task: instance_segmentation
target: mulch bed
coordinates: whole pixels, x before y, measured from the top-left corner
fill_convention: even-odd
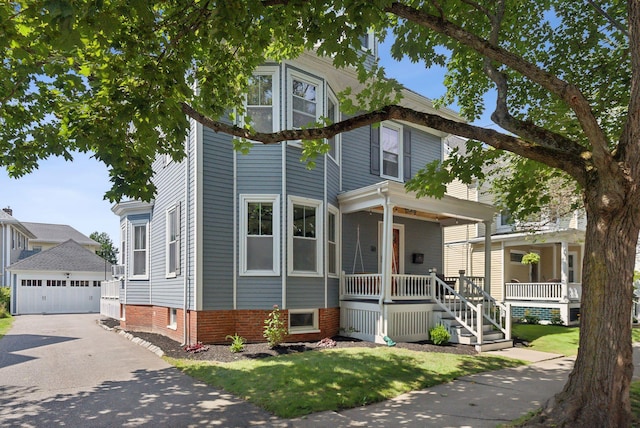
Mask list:
[[[162,350],[167,357],[185,359],[223,362],[231,362],[246,359],[266,358],[267,357],[326,349],[320,342],[289,342],[275,348],[271,348],[265,343],[253,343],[245,344],[245,350],[239,353],[232,353],[229,348],[230,343],[223,345],[206,345],[209,349],[199,352],[188,352],[177,342],[163,335],[143,332],[130,332],[131,334],[156,346]],[[419,342],[398,342],[395,347],[418,351],[465,355],[474,355],[478,354],[473,346],[456,344],[449,344],[445,346],[435,345],[427,341]],[[386,347],[386,345],[362,341],[353,338],[337,336],[332,338],[336,345],[331,348],[370,347]],[[100,319],[100,323],[110,328],[119,328],[119,321],[110,318]]]

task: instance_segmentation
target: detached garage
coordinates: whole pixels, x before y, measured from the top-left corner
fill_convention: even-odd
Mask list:
[[[39,252],[13,264],[8,269],[11,274],[12,300],[11,308],[14,315],[25,314],[56,313],[79,313],[100,312],[101,281],[111,277],[111,264],[73,240],[69,240],[61,244],[45,251]]]

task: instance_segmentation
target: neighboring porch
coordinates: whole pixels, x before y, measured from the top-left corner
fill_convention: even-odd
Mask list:
[[[522,318],[528,315],[540,318],[541,322],[557,323],[559,318],[564,325],[578,324],[582,290],[581,283],[576,281],[581,277],[581,268],[584,251],[582,242],[585,233],[571,229],[567,230],[543,232],[530,238],[533,242],[512,239],[504,241],[505,273],[502,293],[504,301],[511,303],[514,318]],[[521,260],[525,253],[533,253],[539,255],[539,262],[534,264],[522,264]]]
[[[417,198],[415,193],[407,192],[402,184],[388,181],[338,195],[338,199],[343,217],[343,266],[351,266],[351,274],[342,273],[340,293],[342,333],[365,340],[384,343],[386,338],[396,341],[416,341],[429,339],[429,330],[438,324],[444,324],[451,334],[453,342],[474,344],[481,349],[486,349],[487,343],[510,346],[510,308],[494,300],[485,288],[490,277],[490,253],[486,256],[485,275],[481,278],[472,278],[463,276],[446,278],[435,273],[443,267],[443,227],[482,222],[489,229],[495,210],[488,205],[446,196],[441,199]]]
[[[564,325],[573,325],[579,322],[582,288],[581,283],[543,282],[532,283],[510,282],[504,284],[505,290],[505,301],[511,304],[514,318],[521,319],[528,315],[537,317],[543,322],[554,322],[559,317]]]

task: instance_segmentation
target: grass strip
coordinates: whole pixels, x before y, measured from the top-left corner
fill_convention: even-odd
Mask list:
[[[14,317],[10,316],[5,318],[0,318],[0,338],[2,338],[8,331],[11,327],[13,323]]]
[[[525,324],[514,324],[512,327],[512,336],[526,340],[531,348],[537,351],[554,353],[568,356],[577,355],[579,340],[579,327],[570,327],[547,325]],[[640,329],[632,328],[632,342],[640,342]]]
[[[243,360],[231,363],[220,363],[186,360],[167,359],[174,365],[191,376],[236,395],[282,418],[293,418],[320,411],[351,408],[385,400],[409,391],[416,390],[447,382],[466,375],[521,365],[525,362],[491,356],[472,356],[419,352],[396,348],[356,348],[315,351],[256,360]]]

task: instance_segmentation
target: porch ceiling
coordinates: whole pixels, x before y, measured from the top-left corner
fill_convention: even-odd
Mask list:
[[[395,206],[394,215],[402,215],[415,217],[438,222],[445,226],[486,221],[492,221],[496,211],[494,207],[487,204],[455,198],[447,195],[440,199],[428,197],[418,198],[414,192],[410,192],[405,189],[403,184],[391,181],[385,181],[350,191],[338,195],[341,213],[349,213],[366,210],[381,210],[386,202]]]

